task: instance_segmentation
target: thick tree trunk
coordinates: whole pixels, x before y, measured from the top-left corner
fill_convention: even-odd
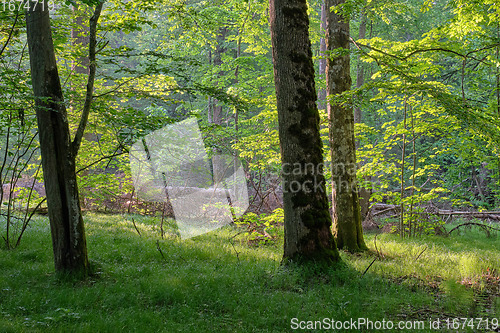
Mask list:
[[[49,13],[47,9],[43,11],[41,6],[36,6],[34,10],[27,11],[26,19],[32,81],[37,117],[42,159],[42,163],[52,238],[55,266],[56,271],[86,276],[89,270],[84,225],[80,208],[75,170],[75,154],[71,144],[67,115],[57,68],[51,32]]]
[[[332,101],[327,106],[329,120],[332,163],[333,197],[334,214],[333,219],[333,230],[336,237],[338,247],[353,251],[367,250],[363,237],[359,200],[356,179],[356,164],[353,109],[349,107]],[[327,90],[329,96],[334,96],[350,89],[351,84],[350,69],[350,57],[348,53],[338,57],[329,57],[327,64]],[[343,17],[327,9],[327,50],[331,51],[341,48],[345,50],[349,50],[349,21]],[[341,4],[345,0],[327,0],[327,8]]]
[[[291,261],[320,261],[330,263],[338,261],[339,256],[331,230],[331,219],[325,187],[325,181],[322,168],[323,164],[323,153],[319,130],[319,114],[317,109],[311,46],[308,33],[309,24],[306,0],[270,0],[270,16],[274,66],[275,86],[276,90],[283,179],[284,220],[285,226],[284,263]]]

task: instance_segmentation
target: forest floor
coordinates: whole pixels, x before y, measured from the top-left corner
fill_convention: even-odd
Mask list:
[[[461,230],[449,236],[425,236],[404,240],[392,234],[366,234],[366,240],[371,252],[359,254],[340,253],[345,265],[321,271],[315,266],[281,268],[280,263],[282,251],[282,237],[266,244],[250,244],[241,233],[242,227],[230,226],[189,240],[182,240],[170,235],[161,240],[157,218],[116,215],[99,215],[87,213],[86,218],[87,240],[93,275],[85,281],[79,282],[54,274],[49,225],[46,218],[37,217],[27,231],[19,248],[8,251],[0,249],[0,332],[290,332],[295,329],[305,332],[337,331],[368,332],[375,331],[384,332],[391,322],[396,332],[400,324],[407,326],[400,332],[499,332],[500,300],[500,233],[493,232],[488,236],[480,229]],[[334,330],[341,320],[352,329]],[[370,321],[374,328],[380,326],[381,330],[369,329]],[[478,318],[466,322],[463,318]],[[411,329],[423,324],[423,329]],[[449,231],[454,225],[446,225]]]

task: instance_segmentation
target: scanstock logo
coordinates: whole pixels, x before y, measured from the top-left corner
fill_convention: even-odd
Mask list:
[[[139,199],[152,202],[171,202],[181,238],[190,238],[214,230],[230,223],[236,218],[242,215],[248,207],[248,192],[245,175],[241,163],[238,158],[228,155],[216,155],[209,158],[207,154],[197,122],[196,118],[190,118],[181,122],[167,126],[151,133],[135,143],[130,150],[130,160],[133,182]]]

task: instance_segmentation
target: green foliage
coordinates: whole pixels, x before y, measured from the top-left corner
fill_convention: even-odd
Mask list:
[[[130,145],[154,130],[191,116],[198,117],[208,154],[236,154],[243,162],[255,212],[268,209],[261,202],[273,195],[280,196],[281,164],[268,21],[268,1],[209,1],[192,0],[132,1],[108,0],[105,4],[98,29],[97,79],[88,127],[77,161],[78,179],[82,206],[87,209],[126,212],[128,200],[134,202],[136,209],[144,214],[162,206],[154,203],[150,208],[134,199],[127,154]],[[479,209],[497,209],[500,203],[499,64],[499,7],[493,0],[470,2],[459,0],[441,2],[419,1],[394,2],[354,0],[332,9],[351,18],[351,35],[355,38],[366,15],[368,30],[366,40],[356,40],[351,47],[351,76],[355,78],[358,64],[365,69],[365,85],[338,98],[338,102],[362,108],[363,123],[356,124],[359,185],[372,191],[372,203],[383,202],[403,206],[402,221],[404,230],[413,235],[433,233],[442,228],[442,222],[431,218],[425,209],[434,205]],[[39,161],[35,153],[28,163],[13,164],[30,143],[29,151],[36,150],[35,117],[31,99],[29,67],[24,49],[23,21],[5,13],[0,13],[0,50],[5,45],[0,58],[0,145],[7,148],[6,131],[11,130],[10,148],[0,151],[0,159],[6,165],[0,173],[4,185],[20,169],[30,178],[35,175]],[[90,15],[89,6],[96,6],[98,0],[67,1],[52,18],[53,34],[64,89],[72,134],[76,130],[85,98],[87,75],[74,70],[88,53],[87,45],[75,43],[70,37],[71,33],[86,28]],[[278,219],[276,211],[270,215],[246,216],[246,226],[256,226],[247,237],[273,239],[279,234],[274,227]],[[320,59],[319,45],[324,33],[321,29],[321,1],[309,1],[310,31],[316,64]],[[44,199],[22,188],[17,198],[8,204],[31,208]],[[328,151],[326,112],[322,110],[322,138]],[[326,153],[326,176],[330,192],[329,157]],[[220,119],[214,123],[214,108],[220,108]],[[317,87],[324,88],[324,79],[317,75]],[[70,5],[86,4],[74,12]],[[75,22],[78,15],[84,20],[81,25]],[[40,172],[36,179],[43,180]]]
[[[6,29],[0,29],[0,175],[0,235],[2,239],[2,247],[13,248],[18,246],[31,219],[29,210],[38,206],[43,200],[33,188],[42,179],[39,170],[40,160],[38,138],[30,84],[29,65],[23,56],[25,51],[25,43],[21,34],[23,21],[16,16],[2,16],[0,18],[0,25]]]
[[[392,11],[389,3],[376,8],[368,1],[366,11],[372,25],[371,39],[355,41],[355,52],[363,62],[362,66],[371,71],[371,80],[362,87],[345,96],[346,100],[362,107],[364,123],[356,125],[356,134],[360,141],[358,157],[362,165],[357,176],[363,186],[373,190],[372,202],[387,202],[403,206],[402,223],[411,229],[432,231],[440,225],[429,220],[428,226],[422,216],[424,207],[438,203],[462,208],[468,205],[481,209],[495,209],[499,205],[500,183],[498,145],[500,141],[498,85],[498,23],[497,6],[492,3],[466,3],[458,1],[422,4],[413,1],[404,3],[404,11]],[[396,27],[407,36],[396,33]],[[381,20],[374,17],[380,13]]]
[[[79,0],[77,1],[73,0],[65,0],[66,5],[69,5],[78,6],[78,2],[80,2],[89,6],[91,6],[99,4],[100,3],[105,1],[103,0]]]
[[[258,215],[254,213],[248,213],[242,216],[235,224],[246,229],[242,234],[243,238],[250,244],[257,245],[264,245],[270,243],[274,244],[281,235],[282,237],[281,227],[283,226],[284,218],[284,212],[282,208],[279,208],[274,210],[271,214],[264,214]]]

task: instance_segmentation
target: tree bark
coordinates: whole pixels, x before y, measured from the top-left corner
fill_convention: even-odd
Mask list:
[[[218,72],[216,75],[218,80],[215,82],[218,88],[222,88],[219,85],[219,79],[223,78],[224,72],[220,68],[223,63],[222,59],[223,55],[226,51],[224,44],[228,30],[228,27],[221,27],[218,32],[216,44],[216,48],[213,62],[214,66]],[[215,98],[212,99],[213,105],[212,123],[218,125],[222,124],[223,111],[223,107],[217,99]]]
[[[88,27],[85,26],[84,21],[85,21],[84,17],[87,17],[87,11],[74,5],[72,9],[73,15],[73,24],[71,32],[72,45],[76,50],[80,47],[87,47],[89,43],[89,34]],[[80,74],[89,74],[89,61],[88,54],[80,57],[73,61],[72,65],[72,69],[75,73]]]
[[[363,187],[359,187],[359,197],[361,212],[361,221],[364,221],[368,213],[370,204],[370,198],[372,193],[370,189]],[[366,39],[366,28],[367,20],[366,11],[363,7],[360,14],[360,25],[359,30],[358,39]],[[364,77],[364,66],[361,61],[361,57],[359,57],[357,65],[357,69],[356,88],[359,88],[363,86],[365,78]],[[362,123],[362,111],[359,105],[354,108],[354,123]],[[359,139],[355,143],[357,149],[359,146]],[[370,180],[369,175],[364,181]]]
[[[81,276],[88,276],[89,270],[84,223],[81,214],[75,170],[75,154],[71,143],[66,108],[64,102],[57,66],[51,32],[49,12],[47,6],[42,11],[42,6],[38,5],[28,11],[26,16],[27,36],[29,48],[32,82],[38,126],[44,178],[52,238],[55,267],[56,271],[69,273]]]
[[[327,61],[325,57],[326,55],[326,41],[323,36],[320,40],[320,51],[319,68],[319,73],[320,79],[324,79],[326,72],[326,63]],[[326,33],[326,19],[327,15],[326,10],[326,0],[323,0],[321,4],[321,18],[320,29],[321,33]],[[319,99],[318,105],[319,109],[324,110],[326,109],[326,89],[320,89],[318,93],[318,101]]]
[[[331,229],[331,215],[330,217],[323,172],[323,152],[319,129],[319,115],[316,103],[316,94],[311,47],[308,31],[309,25],[306,0],[270,0],[270,16],[274,71],[278,116],[283,179],[284,220],[285,236],[283,264],[292,261],[317,261],[331,263],[339,261],[339,255]]]
[[[360,25],[359,30],[358,39],[366,39],[366,27],[367,19],[365,9],[362,9],[360,15]],[[357,67],[356,88],[360,88],[364,83],[364,67],[361,61],[361,57],[359,57]],[[354,109],[354,123],[361,123],[362,119],[362,112],[360,106],[356,106]]]
[[[349,45],[349,19],[328,10],[343,3],[345,0],[327,0],[327,51],[337,53],[339,48],[343,49],[340,56],[330,56],[327,62],[327,89],[329,101],[327,108],[329,120],[329,136],[331,148],[333,192],[333,230],[339,248],[344,248],[353,252],[367,249],[363,236],[359,201],[356,178],[357,167],[356,162],[354,130],[354,117],[352,108],[335,101],[335,96],[349,90],[351,85],[350,66]]]

